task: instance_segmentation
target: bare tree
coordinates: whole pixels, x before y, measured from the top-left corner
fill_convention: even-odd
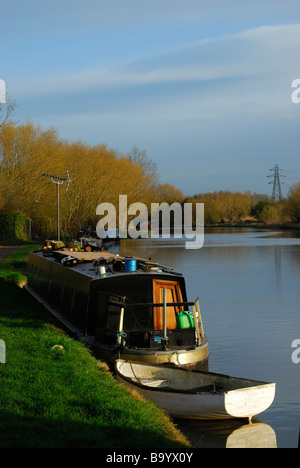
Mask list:
[[[4,81],[0,79],[0,128],[4,125],[8,123],[10,123],[9,118],[10,116],[13,112],[16,106],[16,103],[9,95],[7,99],[6,85]]]

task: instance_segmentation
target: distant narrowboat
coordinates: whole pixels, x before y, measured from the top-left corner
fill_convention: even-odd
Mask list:
[[[42,303],[69,333],[87,344],[97,357],[111,363],[120,358],[125,360],[145,362],[151,364],[169,363],[176,366],[208,371],[208,342],[203,330],[198,297],[188,302],[184,277],[171,269],[142,259],[122,257],[105,251],[76,252],[65,249],[49,251],[42,250],[31,253],[29,260],[28,282],[25,287],[38,301]]]

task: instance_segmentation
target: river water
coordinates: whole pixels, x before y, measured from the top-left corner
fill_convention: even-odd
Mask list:
[[[184,240],[153,239],[121,240],[120,255],[136,255],[154,260],[184,274],[189,299],[199,295],[205,334],[208,338],[210,351],[209,370],[239,377],[276,382],[276,396],[273,405],[258,417],[254,424],[249,425],[239,422],[212,422],[174,421],[195,447],[260,447],[297,448],[300,423],[300,364],[292,362],[292,354],[300,355],[292,346],[293,340],[300,340],[300,232],[233,228],[205,229],[204,246],[200,249],[186,249]]]

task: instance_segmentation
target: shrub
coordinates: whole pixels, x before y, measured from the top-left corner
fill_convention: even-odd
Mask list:
[[[298,183],[298,184],[291,188],[289,194],[289,196],[286,203],[287,207],[287,211],[290,217],[292,222],[296,223],[300,223],[300,183]]]
[[[13,212],[11,213],[0,213],[0,240],[5,241],[28,240],[28,221],[27,217],[17,212]]]

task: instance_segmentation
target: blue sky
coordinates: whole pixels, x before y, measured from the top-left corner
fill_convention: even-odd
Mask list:
[[[81,140],[91,144],[103,143],[121,153],[130,152],[134,146],[147,151],[149,158],[156,162],[161,182],[172,183],[187,195],[218,190],[237,190],[271,194],[272,187],[268,183],[269,169],[278,164],[286,174],[284,193],[300,179],[300,104],[294,104],[291,99],[293,80],[300,78],[300,0],[206,0],[153,0],[149,2],[142,0],[51,0],[0,0],[1,34],[0,57],[0,79],[5,80],[8,92],[17,102],[15,118],[20,124],[29,119],[45,128],[56,127],[61,138],[71,141]]]

